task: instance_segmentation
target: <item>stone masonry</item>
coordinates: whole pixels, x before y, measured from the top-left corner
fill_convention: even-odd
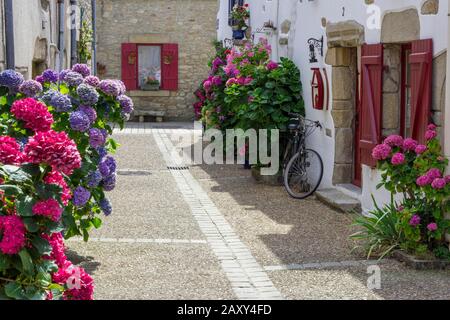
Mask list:
[[[218,6],[218,2],[214,0],[134,0],[128,1],[112,0],[99,0],[98,5],[98,52],[99,74],[102,78],[121,78],[121,44],[126,42],[141,43],[179,43],[179,91],[166,91],[148,92],[134,91],[130,93],[138,109],[153,111],[165,111],[167,120],[188,120],[193,118],[192,105],[194,101],[193,93],[208,71],[207,63],[214,51],[213,42],[216,37],[216,21]]]

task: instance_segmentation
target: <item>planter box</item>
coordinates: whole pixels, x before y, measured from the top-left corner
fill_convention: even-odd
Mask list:
[[[253,167],[252,170],[252,175],[257,182],[263,184],[273,186],[283,186],[284,184],[283,182],[283,178],[281,170],[279,171],[277,175],[268,176],[264,175],[261,175],[260,168],[257,168]]]
[[[159,91],[160,89],[160,84],[142,84],[141,87],[142,90],[147,91]]]
[[[401,250],[397,250],[393,252],[393,257],[399,261],[404,263],[408,266],[414,269],[419,270],[439,270],[446,269],[450,268],[450,261],[435,259],[427,259],[419,258],[409,254]]]

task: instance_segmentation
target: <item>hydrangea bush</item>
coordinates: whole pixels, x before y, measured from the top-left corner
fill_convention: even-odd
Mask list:
[[[49,138],[55,140],[55,147],[62,138],[62,133],[75,142],[73,148],[78,150],[81,159],[73,160],[66,165],[79,166],[74,169],[66,168],[61,171],[67,184],[67,193],[71,198],[62,216],[64,227],[64,237],[69,238],[76,235],[83,236],[87,241],[91,227],[99,228],[102,222],[100,216],[111,214],[112,209],[105,193],[114,189],[116,181],[116,166],[111,154],[115,152],[117,144],[111,137],[114,125],[122,127],[133,111],[133,101],[125,95],[126,88],[120,80],[102,80],[90,74],[89,66],[78,64],[71,69],[59,73],[53,70],[46,70],[34,80],[24,81],[23,76],[15,71],[7,70],[0,74],[0,135],[7,136],[21,144],[30,144],[31,140],[38,145],[45,142],[41,132],[51,131]],[[44,160],[42,154],[35,154],[34,163]]]
[[[240,128],[245,130],[251,128],[284,129],[289,119],[288,112],[304,114],[304,104],[301,93],[300,71],[291,60],[282,58],[280,64],[270,60],[271,48],[266,39],[262,38],[257,44],[248,44],[240,50],[234,48],[230,50],[217,46],[217,53],[210,63],[211,70],[208,78],[202,82],[201,86],[195,93],[198,101],[193,106],[198,118],[201,114],[207,126],[220,129]]]
[[[383,187],[394,195],[403,194],[402,200],[398,203],[394,204],[396,209],[393,214],[392,205],[377,210],[387,213],[381,217],[386,220],[391,219],[396,221],[396,229],[399,241],[398,246],[407,251],[417,254],[425,254],[430,251],[440,258],[450,257],[445,240],[445,234],[449,231],[450,223],[445,217],[445,213],[450,211],[450,175],[446,177],[444,173],[449,161],[442,155],[440,142],[437,138],[436,125],[430,124],[425,135],[426,144],[422,144],[410,138],[404,139],[400,136],[394,135],[387,137],[384,142],[373,149],[372,155],[378,162],[378,167],[382,172],[382,180],[378,187]],[[383,223],[383,221],[377,221],[377,224]]]
[[[82,268],[75,266],[66,258],[62,232],[64,228],[61,217],[72,197],[65,176],[68,180],[71,174],[81,166],[81,157],[73,140],[64,132],[49,130],[35,133],[23,147],[14,138],[7,136],[0,136],[0,194],[0,299],[14,299],[51,300],[55,299],[76,300],[92,300],[94,287],[93,280]]]

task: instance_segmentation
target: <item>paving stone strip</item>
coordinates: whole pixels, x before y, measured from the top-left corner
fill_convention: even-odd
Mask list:
[[[188,170],[177,171],[171,169],[171,173],[175,180],[177,185],[185,200],[189,206],[194,217],[198,223],[212,250],[220,262],[222,268],[229,280],[232,288],[235,294],[238,299],[266,300],[283,299],[282,295],[275,287],[262,266],[260,266],[250,251],[246,246],[239,238],[218,209],[200,185],[193,177]],[[174,152],[174,147],[168,135],[172,131],[165,129],[153,129],[154,138],[166,162],[168,167],[172,167],[183,166],[182,159]]]
[[[344,261],[324,262],[316,263],[294,264],[282,265],[264,266],[265,271],[276,271],[299,270],[312,270],[327,269],[338,268],[359,267],[385,264],[390,261],[386,259],[381,261],[375,260],[366,260]]]

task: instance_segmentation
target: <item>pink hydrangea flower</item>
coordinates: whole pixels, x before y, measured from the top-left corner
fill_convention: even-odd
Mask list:
[[[0,245],[0,251],[4,254],[9,255],[13,255],[19,253],[21,249],[25,246],[26,239],[25,235],[26,231],[25,227],[20,217],[13,215],[8,216],[0,216],[0,234],[2,234]]]
[[[427,130],[435,131],[437,128],[438,127],[434,124],[429,124],[427,128]]]
[[[435,223],[430,223],[427,227],[427,229],[431,232],[433,232],[437,230],[438,229],[438,225]]]
[[[75,142],[69,138],[65,132],[58,133],[51,130],[50,131],[37,133],[34,137],[30,138],[28,143],[24,149],[28,162],[36,164],[46,163],[52,167],[54,171],[59,171],[67,175],[71,175],[74,170],[80,168],[81,164],[81,157],[77,149]]]
[[[447,184],[445,180],[446,179],[441,178],[437,178],[433,180],[432,184],[431,184],[433,188],[438,190],[441,189],[445,188],[446,184]]]
[[[399,147],[403,145],[403,139],[401,136],[397,135],[390,135],[384,140],[384,144],[386,144],[392,147]]]
[[[44,256],[44,259],[48,260],[52,260],[56,263],[59,268],[63,267],[65,263],[67,260],[67,258],[65,254],[65,250],[64,239],[61,233],[54,233],[50,236],[43,233],[42,238],[47,240],[51,246],[52,247],[52,251],[50,255],[46,256]]]
[[[209,92],[211,89],[212,85],[211,81],[207,80],[203,83],[203,87],[206,92]]]
[[[22,162],[23,158],[23,153],[22,155],[21,149],[19,145],[14,138],[7,136],[0,136],[0,164],[14,165],[18,165]]]
[[[406,151],[415,151],[418,145],[418,142],[415,140],[411,138],[408,138],[404,140],[403,145],[403,149]]]
[[[47,184],[52,184],[60,186],[62,189],[62,193],[61,200],[66,206],[72,197],[71,191],[63,177],[60,173],[56,171],[52,171],[44,178],[44,182]]]
[[[441,178],[442,176],[442,174],[441,170],[440,170],[436,168],[433,168],[431,169],[425,174],[429,176],[431,180],[438,179],[436,178]]]
[[[418,155],[420,155],[427,151],[427,146],[423,145],[418,145],[415,149],[415,153]]]
[[[20,100],[14,102],[11,108],[11,113],[18,119],[24,121],[25,125],[24,124],[25,128],[32,130],[36,132],[46,131],[50,130],[52,123],[53,125],[54,120],[46,105],[32,98],[28,98]]]
[[[278,68],[279,67],[278,63],[275,62],[271,60],[271,61],[268,62],[267,66],[266,66],[269,71],[271,71]]]
[[[392,149],[389,145],[385,144],[380,144],[375,147],[372,152],[372,157],[376,160],[386,160],[390,155],[392,151]]]
[[[405,161],[405,155],[402,153],[397,153],[392,157],[391,162],[395,166],[403,164]]]
[[[47,217],[56,222],[60,220],[63,210],[55,199],[49,199],[48,200],[42,201],[37,202],[32,208],[32,211],[34,215],[44,216]]]
[[[233,85],[234,84],[238,84],[238,80],[235,78],[231,78],[226,82],[226,86],[229,87]]]
[[[437,132],[433,130],[427,130],[425,134],[425,137],[427,141],[429,141],[435,138],[436,138],[437,134]]]
[[[417,215],[413,215],[410,220],[409,223],[411,226],[416,227],[421,224],[421,220],[420,216]]]
[[[91,276],[85,272],[84,268],[73,266],[68,260],[58,271],[52,275],[52,279],[54,282],[64,286],[67,286],[68,288],[63,295],[64,300],[93,300],[94,282]]]
[[[225,73],[230,77],[234,77],[238,76],[240,72],[239,71],[236,66],[237,65],[230,63],[232,64],[228,64],[224,69]]]
[[[416,181],[416,184],[421,187],[423,187],[432,183],[433,180],[427,175],[422,175],[424,176],[420,176]]]
[[[444,178],[446,182],[446,183],[450,183],[450,175],[445,176]]]

